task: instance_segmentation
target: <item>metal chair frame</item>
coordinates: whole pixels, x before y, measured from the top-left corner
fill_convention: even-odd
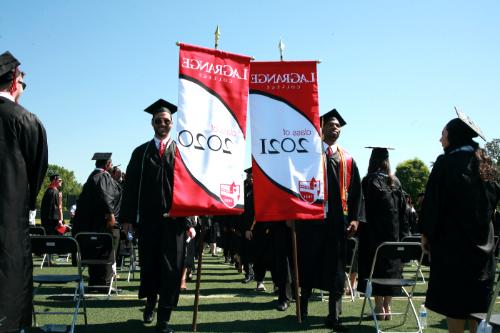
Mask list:
[[[401,241],[404,242],[416,242],[421,243],[421,235],[411,235],[409,236],[403,237]],[[421,280],[418,284],[426,284],[426,281],[420,266],[417,270],[417,272]],[[412,262],[412,266],[415,266],[416,263],[414,259]]]
[[[397,287],[401,287],[407,299],[407,304],[405,312],[401,313],[396,313],[392,312],[391,315],[404,315],[403,322],[399,325],[405,325],[410,306],[419,330],[414,333],[423,333],[423,328],[419,320],[418,314],[412,300],[414,291],[418,278],[418,274],[423,256],[423,252],[421,248],[421,244],[417,242],[385,242],[377,247],[372,263],[370,274],[368,279],[359,321],[358,325],[362,323],[366,303],[368,302],[375,326],[377,332],[382,332],[377,316],[382,314],[376,313],[374,305],[371,300],[373,285],[380,285]],[[403,261],[416,260],[418,264],[414,277],[410,279],[374,278],[373,274],[379,257],[400,259]],[[410,293],[404,287],[411,287]]]
[[[72,253],[75,259],[77,270],[77,274],[43,274],[33,276],[33,282],[38,284],[34,289],[33,294],[34,300],[41,286],[46,284],[53,285],[62,285],[73,282],[76,284],[73,296],[73,300],[75,304],[73,312],[64,312],[58,311],[50,312],[44,311],[36,312],[34,302],[32,310],[34,325],[37,326],[36,314],[50,315],[73,314],[72,324],[69,333],[74,333],[74,331],[78,315],[83,313],[79,311],[80,307],[80,302],[83,306],[83,312],[85,324],[87,326],[87,317],[83,278],[79,245],[74,238],[66,236],[31,236],[32,252],[36,254],[46,253],[47,254],[61,254]]]
[[[80,232],[75,237],[80,247],[81,253],[81,263],[84,268],[89,265],[99,265],[116,264],[116,254],[113,245],[113,239],[111,234],[107,233],[85,232]],[[87,252],[86,247],[89,242],[93,243],[95,249],[103,249],[103,253],[106,254],[110,250],[112,254],[111,259],[105,258],[97,258],[91,255]],[[114,267],[113,272],[109,286],[91,286],[94,288],[107,288],[107,295],[110,296],[113,290],[113,281],[115,285],[115,294],[118,294],[118,291],[116,275],[116,267]]]

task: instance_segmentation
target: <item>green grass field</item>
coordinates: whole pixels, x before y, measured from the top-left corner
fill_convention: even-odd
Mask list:
[[[197,332],[332,332],[323,326],[324,319],[327,314],[327,301],[322,301],[318,297],[310,302],[308,320],[300,325],[296,322],[294,302],[285,313],[275,310],[276,300],[268,273],[266,280],[267,292],[254,292],[255,283],[241,284],[243,275],[227,264],[223,264],[223,257],[204,256]],[[127,272],[119,272],[118,287],[123,291],[118,295],[114,295],[109,298],[101,294],[87,294],[88,326],[84,325],[83,316],[79,316],[76,332],[103,333],[117,332],[124,333],[154,332],[154,324],[144,325],[142,321],[143,301],[137,299],[139,273],[134,274],[136,278],[127,283]],[[178,307],[172,314],[171,325],[178,332],[192,332],[192,325],[195,282],[190,282],[187,291],[181,293]],[[345,325],[349,328],[349,332],[375,332],[373,321],[366,319],[358,326],[358,321],[363,300],[361,297],[353,302],[346,296],[343,300],[343,316]],[[45,297],[41,295],[34,298],[37,311],[52,311],[58,307],[63,309],[69,307],[68,297]],[[445,318],[429,311],[427,332],[447,332]],[[38,327],[48,324],[71,324],[71,315],[37,316]],[[414,297],[417,309],[424,302],[426,285],[418,284]],[[70,270],[69,264],[58,261],[58,267],[43,268],[35,267],[34,274],[47,273],[57,269]],[[407,325],[391,329],[395,331],[416,330],[416,323],[410,316]],[[401,311],[406,304],[404,299],[396,298],[393,302],[392,311]],[[383,322],[383,330],[397,325],[402,316],[395,316],[392,320]],[[33,328],[28,332],[41,332],[41,328]],[[73,290],[66,288],[63,293],[70,294]],[[35,259],[35,264],[39,263],[39,259]],[[44,288],[43,293],[50,290]]]

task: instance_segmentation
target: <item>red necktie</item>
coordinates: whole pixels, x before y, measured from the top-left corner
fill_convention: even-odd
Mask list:
[[[331,158],[332,157],[334,153],[333,154],[333,149],[329,146],[327,149],[326,154],[328,158]]]
[[[160,141],[159,152],[160,157],[163,157],[166,147],[166,142],[164,141]]]

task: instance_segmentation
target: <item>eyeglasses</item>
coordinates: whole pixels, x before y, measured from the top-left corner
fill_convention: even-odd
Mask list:
[[[172,122],[171,121],[170,119],[156,118],[155,120],[154,118],[154,123],[158,125],[164,123],[168,125]]]
[[[18,81],[19,85],[20,83],[24,91],[26,88],[27,84],[23,81]]]

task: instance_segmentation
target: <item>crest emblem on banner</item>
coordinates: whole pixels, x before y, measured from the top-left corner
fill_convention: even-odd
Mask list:
[[[236,185],[234,181],[232,184],[220,184],[220,197],[222,201],[227,207],[231,208],[235,207],[239,199],[241,194],[241,190],[240,185]]]
[[[321,181],[317,180],[316,181],[314,177],[310,180],[303,181],[299,181],[299,193],[302,199],[307,202],[312,204],[313,203],[318,199],[321,192]]]

